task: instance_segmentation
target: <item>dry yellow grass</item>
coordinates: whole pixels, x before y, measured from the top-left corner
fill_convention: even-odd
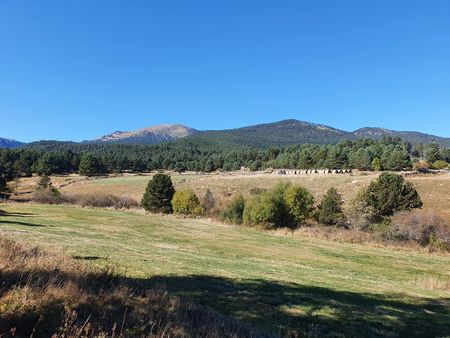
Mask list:
[[[203,197],[207,189],[211,190],[219,205],[226,203],[231,197],[239,193],[248,198],[255,189],[268,189],[280,182],[288,182],[301,185],[310,190],[317,201],[331,187],[336,187],[343,197],[346,204],[352,199],[361,188],[368,185],[370,181],[377,177],[378,173],[357,173],[350,175],[330,175],[316,174],[295,176],[291,175],[276,175],[265,173],[247,173],[235,172],[231,173],[214,173],[208,174],[186,173],[181,174],[175,173],[171,174],[176,189],[192,188],[199,197]],[[126,174],[122,175],[86,179],[77,175],[59,176],[52,177],[53,184],[63,192],[70,194],[112,194],[118,196],[128,196],[140,202],[146,186],[152,175],[136,175]],[[424,175],[408,176],[407,179],[415,185],[424,203],[423,210],[436,212],[450,219],[450,174],[441,174],[437,175]],[[28,199],[32,196],[23,192],[33,192],[37,177],[21,179],[17,189],[21,194],[19,198]]]

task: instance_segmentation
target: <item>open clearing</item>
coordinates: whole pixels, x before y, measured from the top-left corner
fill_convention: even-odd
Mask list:
[[[248,198],[255,189],[269,189],[279,182],[288,182],[301,185],[310,190],[317,202],[329,187],[336,187],[343,196],[346,206],[361,188],[367,186],[369,182],[377,177],[378,173],[359,173],[340,175],[333,174],[327,175],[319,174],[297,175],[275,175],[261,172],[249,173],[233,172],[229,173],[216,173],[204,174],[196,173],[170,174],[176,189],[192,188],[201,199],[209,187],[217,201],[218,206],[222,206],[233,196],[239,193]],[[126,175],[84,179],[78,175],[58,176],[51,177],[54,185],[64,193],[87,194],[113,194],[117,196],[128,196],[139,202],[152,175]],[[410,175],[406,179],[412,182],[418,191],[424,203],[423,212],[429,211],[436,212],[450,219],[450,174]],[[22,179],[17,190],[24,192],[33,192],[37,181],[37,177]],[[26,199],[30,198],[31,194],[23,194],[22,198]]]
[[[336,334],[352,336],[445,336],[450,334],[450,255],[436,255],[384,248],[365,247],[361,245],[331,242],[313,238],[278,236],[250,228],[225,225],[203,219],[186,219],[173,216],[146,215],[142,213],[97,209],[86,209],[67,206],[47,206],[28,204],[6,204],[1,207],[7,213],[0,217],[0,231],[4,234],[12,234],[23,241],[52,250],[57,250],[99,266],[115,266],[119,271],[137,282],[165,285],[173,294],[189,297],[220,312],[253,324],[275,334],[287,335],[291,333]],[[93,185],[112,184],[119,179],[96,180]],[[125,178],[125,180],[136,180],[138,186],[149,178]]]

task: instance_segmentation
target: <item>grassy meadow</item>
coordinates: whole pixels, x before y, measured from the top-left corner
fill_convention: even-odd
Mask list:
[[[267,173],[249,173],[232,172],[228,173],[213,173],[207,174],[193,173],[171,174],[172,180],[176,189],[192,188],[199,197],[203,197],[207,189],[211,190],[219,206],[226,204],[234,195],[239,194],[249,197],[255,189],[269,189],[279,182],[288,182],[301,185],[311,191],[317,202],[330,187],[336,187],[343,197],[346,206],[362,187],[366,186],[379,175],[369,172],[340,175],[333,174],[329,175],[318,174],[300,175],[275,175]],[[152,175],[125,175],[91,178],[86,179],[77,175],[59,176],[52,177],[52,181],[55,187],[59,188],[61,192],[71,194],[113,194],[117,196],[128,196],[140,202],[146,186]],[[424,203],[423,212],[432,211],[450,219],[450,174],[441,174],[437,175],[413,175],[405,178],[412,182],[418,191]],[[30,199],[37,181],[37,176],[32,178],[22,178],[17,185],[17,190],[21,194],[15,197],[20,200],[26,200]]]
[[[0,233],[12,235],[23,242],[41,246],[47,250],[64,253],[95,266],[113,266],[133,283],[149,285],[164,285],[172,294],[192,299],[219,312],[252,324],[276,336],[296,336],[300,335],[321,336],[446,336],[450,334],[450,256],[326,241],[316,238],[282,236],[245,227],[227,225],[204,219],[192,219],[173,216],[152,215],[137,211],[121,211],[60,206],[47,206],[32,204],[6,204],[1,207],[5,212],[0,218]],[[140,189],[149,178],[134,176],[78,182],[66,187],[71,189],[83,184],[98,188],[127,185],[132,189]],[[188,179],[180,176],[178,185],[188,185]],[[275,182],[275,178],[267,176],[266,185]],[[233,190],[239,183],[231,179]],[[213,185],[212,180],[205,181],[205,185]],[[257,178],[258,182],[264,185],[264,180]],[[341,180],[351,179],[340,175]],[[198,190],[204,188],[197,183]]]

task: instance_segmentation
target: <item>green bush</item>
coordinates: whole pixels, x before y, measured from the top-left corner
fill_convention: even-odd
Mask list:
[[[279,184],[273,189],[262,193],[247,201],[243,215],[244,223],[249,224],[256,224],[263,225],[269,228],[282,227],[288,227],[293,228],[297,227],[312,217],[314,208],[314,200],[311,194],[305,188],[294,186],[287,184]]]
[[[238,195],[233,198],[229,204],[220,214],[220,218],[235,224],[242,224],[243,220],[243,216],[245,205],[245,200],[243,196],[242,195]]]
[[[310,192],[306,189],[302,187],[297,186],[293,186],[286,190],[285,195],[285,200],[290,214],[293,220],[297,226],[304,223],[313,216],[314,210],[314,199]]]
[[[258,225],[262,225],[268,228],[282,227],[285,226],[292,227],[293,225],[292,217],[289,212],[285,197],[286,193],[290,186],[287,184],[279,184],[273,189],[262,193],[247,201],[244,211],[243,218],[244,223],[250,225],[256,224]]]
[[[317,209],[316,216],[316,220],[320,223],[326,225],[339,225],[343,223],[345,219],[345,216],[342,209],[343,201],[341,196],[335,187],[329,189],[323,197]]]
[[[371,182],[365,193],[364,198],[368,206],[372,207],[376,215],[380,218],[392,216],[395,212],[403,210],[409,210],[422,207],[423,204],[418,193],[411,182],[407,182],[401,175],[389,173],[381,173],[377,180]]]
[[[158,173],[149,182],[147,186],[141,202],[142,207],[147,211],[156,212],[171,213],[173,209],[172,208],[172,199],[174,195],[175,191],[170,176],[164,174]]]
[[[448,168],[448,163],[442,160],[438,160],[436,161],[432,164],[432,166],[435,170],[436,169],[440,170]]]
[[[198,198],[194,192],[190,188],[185,190],[177,191],[174,195],[172,200],[172,204],[173,210],[176,213],[188,215],[200,215],[203,213],[203,209]]]

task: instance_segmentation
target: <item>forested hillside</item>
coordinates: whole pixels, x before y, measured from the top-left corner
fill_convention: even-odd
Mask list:
[[[15,148],[20,146],[24,144],[24,143],[14,140],[2,138],[0,138],[0,148]]]
[[[444,147],[450,147],[450,139],[426,134],[413,131],[397,131],[380,128],[362,128],[352,132],[344,131],[328,126],[290,119],[273,123],[262,124],[234,129],[225,130],[205,131],[189,136],[189,138],[200,138],[217,141],[224,141],[236,144],[260,148],[281,147],[303,144],[334,144],[341,141],[348,140],[367,139],[380,140],[386,137],[400,137],[403,141],[408,142],[414,145],[421,143],[436,143]]]
[[[0,171],[6,179],[23,176],[28,176],[34,173],[51,175],[78,172],[82,163],[84,175],[96,175],[104,173],[137,172],[146,172],[152,170],[165,169],[179,171],[203,171],[208,172],[218,170],[230,171],[239,169],[243,166],[253,170],[263,170],[269,168],[319,169],[323,168],[340,169],[353,168],[365,170],[401,170],[410,169],[413,163],[422,159],[427,161],[429,167],[436,166],[446,167],[450,160],[450,148],[440,148],[437,144],[425,145],[419,144],[415,146],[398,138],[385,138],[379,141],[369,140],[352,140],[342,141],[334,145],[305,144],[286,147],[273,147],[266,149],[237,145],[230,142],[188,137],[172,142],[155,145],[77,143],[67,142],[41,141],[18,149],[0,149]]]

